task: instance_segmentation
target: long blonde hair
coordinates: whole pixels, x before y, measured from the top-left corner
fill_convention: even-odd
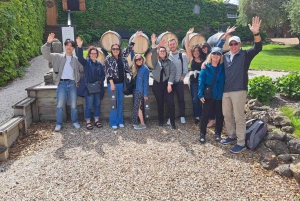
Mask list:
[[[211,59],[212,54],[210,53],[207,57],[206,61],[209,63],[212,63],[212,57]],[[223,63],[223,55],[221,54],[220,60],[218,64],[219,65]]]
[[[141,57],[143,61],[142,65],[146,64],[145,63],[145,60],[144,56],[143,56],[140,54],[136,54],[133,59],[133,64],[132,69],[133,77],[136,77],[138,69],[137,64],[136,66],[136,61],[135,60],[137,56],[140,56]]]

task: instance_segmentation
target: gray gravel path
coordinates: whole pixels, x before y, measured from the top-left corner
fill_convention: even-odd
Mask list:
[[[0,89],[0,95],[1,99],[0,104],[0,123],[4,122],[13,116],[13,112],[12,105],[28,96],[25,90],[27,88],[40,83],[44,81],[43,77],[45,73],[49,72],[48,64],[46,60],[41,56],[35,57],[30,63],[32,64],[26,69],[25,76],[21,78],[16,79],[11,83],[4,87]],[[257,71],[249,70],[249,78],[256,76],[266,75],[271,77],[274,79],[283,75],[288,74],[288,72],[264,71]]]
[[[19,78],[15,80],[11,83],[4,87],[0,89],[0,95],[1,99],[0,104],[0,123],[5,122],[3,121],[7,120],[13,116],[13,112],[12,105],[13,105],[17,102],[27,97],[27,92],[24,90],[27,88],[40,83],[44,81],[44,77],[43,77],[45,73],[49,72],[48,63],[42,56],[38,56],[31,60],[30,63],[31,65],[27,68],[26,69],[25,76],[21,78]]]

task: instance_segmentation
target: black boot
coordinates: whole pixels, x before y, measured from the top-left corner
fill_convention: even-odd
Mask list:
[[[205,134],[201,133],[200,134],[200,143],[204,144],[206,142],[206,138]]]

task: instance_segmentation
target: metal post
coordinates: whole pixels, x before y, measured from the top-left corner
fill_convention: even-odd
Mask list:
[[[68,26],[71,26],[71,19],[70,10],[68,10],[68,24],[67,22]]]

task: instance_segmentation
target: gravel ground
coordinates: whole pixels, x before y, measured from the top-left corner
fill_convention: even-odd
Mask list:
[[[7,86],[0,88],[0,95],[1,99],[0,104],[0,123],[4,122],[4,121],[9,119],[13,116],[13,112],[12,105],[13,105],[18,102],[27,97],[27,92],[24,90],[27,88],[40,83],[44,81],[44,77],[43,77],[48,71],[49,73],[48,62],[41,56],[37,56],[39,57],[36,57],[30,61],[31,65],[27,68],[26,69],[25,74],[26,75],[21,78],[19,78],[8,84]]]
[[[248,200],[296,200],[300,193],[299,186],[294,179],[283,178],[272,172],[264,170],[258,162],[258,152],[255,153],[254,158],[248,158],[249,150],[237,155],[229,153],[230,144],[226,146],[215,142],[211,130],[208,135],[208,142],[202,146],[198,141],[199,129],[192,124],[192,118],[188,118],[188,123],[184,125],[177,123],[179,130],[171,130],[168,125],[159,130],[156,120],[150,120],[147,124],[148,128],[141,131],[134,131],[129,120],[125,120],[125,128],[114,131],[109,127],[107,121],[103,122],[103,128],[90,131],[82,128],[77,130],[73,129],[70,123],[66,123],[63,129],[60,133],[53,132],[54,123],[41,123],[33,124],[29,129],[29,134],[26,138],[20,139],[10,149],[10,159],[6,162],[0,163],[0,200]]]

